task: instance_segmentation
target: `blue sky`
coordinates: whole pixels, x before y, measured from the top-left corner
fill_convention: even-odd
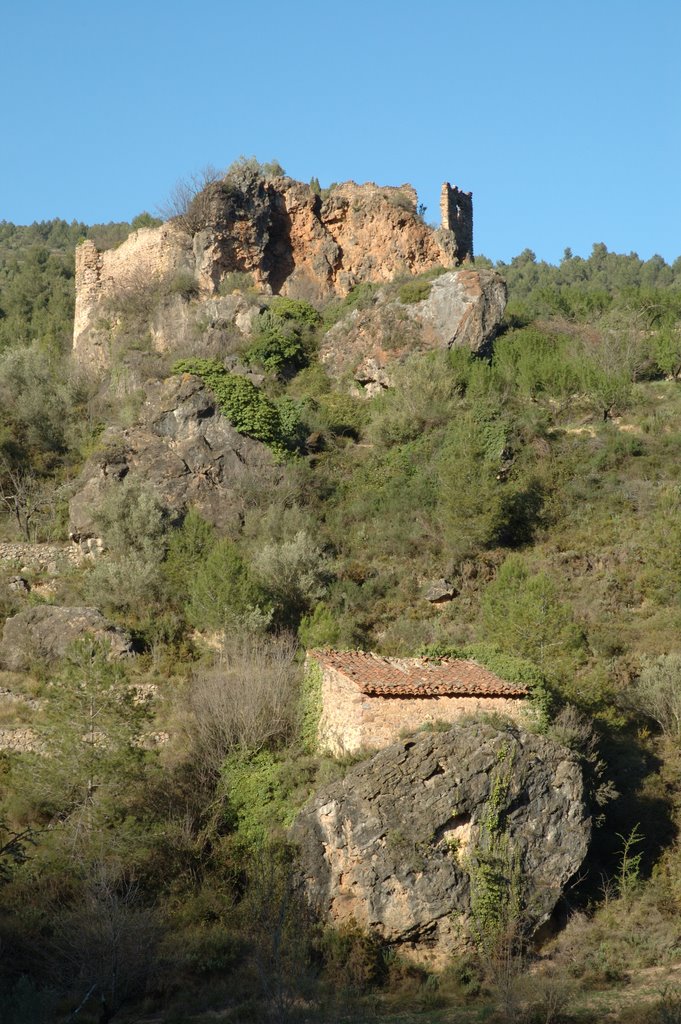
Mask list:
[[[23,223],[59,216],[89,222],[125,220],[161,204],[177,179],[209,164],[224,167],[241,154],[279,160],[290,175],[302,179],[376,181],[383,184],[412,183],[435,220],[441,181],[448,180],[474,193],[476,251],[507,261],[528,246],[540,257],[557,263],[567,245],[585,257],[594,242],[647,258],[657,252],[670,262],[681,254],[681,60],[681,4],[676,0],[573,0],[565,3],[535,0],[404,3],[400,0],[348,0],[334,6],[308,0],[189,4],[175,0],[114,0],[106,4],[76,0],[0,0],[2,129],[0,160],[0,219]]]

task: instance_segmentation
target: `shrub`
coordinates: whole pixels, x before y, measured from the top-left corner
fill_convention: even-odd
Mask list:
[[[247,378],[229,373],[217,359],[187,359],[178,361],[173,367],[173,373],[190,373],[199,376],[212,391],[224,414],[231,422],[237,431],[265,443],[277,454],[281,455],[286,451],[294,450],[299,443],[303,427],[293,414],[294,406],[289,402],[283,404],[281,409],[271,401]]]
[[[252,294],[256,292],[252,274],[246,272],[235,271],[226,273],[219,284],[218,293],[223,296],[230,295],[237,291],[246,294]]]
[[[265,369],[278,375],[291,374],[307,365],[312,346],[311,333],[321,320],[319,313],[307,302],[290,298],[276,297],[267,309],[259,315],[256,328],[256,336],[246,353],[246,362],[262,365]]]
[[[148,228],[160,226],[163,221],[159,218],[155,217],[147,211],[143,211],[132,219],[131,224],[131,229],[134,231],[144,228]]]
[[[147,617],[151,608],[161,600],[163,589],[162,571],[158,559],[152,556],[146,558],[138,552],[109,557],[105,555],[97,560],[86,579],[84,588],[86,597],[93,605],[106,612],[114,612],[133,615],[139,619]]]
[[[432,282],[425,280],[408,281],[401,286],[398,293],[399,301],[404,304],[414,304],[423,301],[429,297],[432,286]]]
[[[188,599],[185,610],[188,621],[197,629],[227,631],[235,629],[261,630],[268,625],[270,614],[264,603],[264,596],[233,543],[226,538],[214,544],[208,551],[202,562],[196,565],[188,586]]]
[[[197,297],[199,293],[199,287],[198,282],[192,273],[188,271],[177,271],[173,276],[169,278],[165,285],[168,295],[177,295],[186,301]]]
[[[269,597],[279,608],[279,615],[283,623],[296,626],[301,615],[313,602],[319,600],[324,594],[326,581],[329,575],[327,560],[320,548],[305,531],[301,530],[289,541],[264,545],[255,555],[253,565],[256,576]]]
[[[119,485],[109,487],[93,513],[93,519],[104,540],[107,549],[118,556],[133,553],[158,560],[163,557],[166,515],[155,495],[136,480],[126,477]]]
[[[106,555],[96,562],[87,579],[85,588],[90,600],[100,608],[143,615],[160,597],[162,586],[161,564],[165,551],[166,513],[153,493],[143,487],[139,482],[126,477],[122,483],[110,486],[93,513],[93,519],[105,543]]]
[[[329,647],[333,647],[338,644],[340,636],[340,629],[337,619],[324,602],[320,602],[314,609],[313,614],[303,616],[298,629],[298,635],[302,646],[307,649]]]
[[[185,600],[191,581],[195,574],[197,566],[203,561],[215,544],[217,539],[213,527],[207,522],[192,508],[188,512],[179,528],[172,531],[169,535],[167,553],[162,569],[164,577],[168,584],[172,598]]]
[[[511,556],[503,564],[496,579],[487,586],[481,603],[483,635],[503,650],[533,662],[546,673],[555,661],[570,655],[575,656],[583,645],[583,637],[573,620],[569,606],[562,601],[558,587],[546,573],[531,574],[520,556]]]
[[[677,739],[681,738],[681,653],[672,653],[644,660],[640,674],[632,683],[626,694],[627,701],[634,709],[655,721],[663,733]]]
[[[296,721],[296,699],[301,671],[295,661],[296,643],[290,637],[246,638],[234,637],[224,644],[218,663],[212,667],[195,670],[190,689],[190,706],[193,713],[196,751],[209,770],[217,771],[227,755],[234,751],[251,754],[275,747],[292,736]]]

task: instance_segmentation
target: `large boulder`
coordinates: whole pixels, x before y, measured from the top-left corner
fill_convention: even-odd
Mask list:
[[[506,306],[507,291],[505,282],[496,271],[463,269],[443,274],[432,282],[427,297],[418,302],[404,303],[381,293],[368,309],[355,310],[329,330],[322,340],[319,357],[333,377],[341,379],[350,375],[371,394],[392,385],[391,368],[414,353],[458,347],[482,356],[488,352],[501,324]]]
[[[123,657],[133,653],[131,640],[123,631],[107,622],[97,609],[89,607],[70,607],[43,605],[25,609],[6,620],[0,643],[0,666],[9,671],[26,671],[38,660],[54,661],[62,657],[73,642],[87,635],[91,635],[109,644],[112,657]]]
[[[92,548],[97,537],[94,513],[109,489],[127,478],[148,487],[172,517],[180,517],[191,504],[208,520],[221,528],[239,520],[243,507],[238,485],[252,470],[268,473],[275,479],[280,474],[271,451],[262,443],[239,434],[222,414],[211,392],[198,377],[183,374],[149,386],[138,424],[129,429],[108,428],[101,437],[98,452],[88,460],[79,479],[76,492],[70,503],[70,536],[84,548]]]
[[[568,880],[578,871],[588,850],[591,829],[580,768],[572,753],[545,738],[522,731],[515,726],[468,719],[443,733],[419,734],[387,748],[349,771],[344,779],[317,793],[294,823],[293,837],[299,846],[304,882],[311,902],[325,919],[337,924],[352,920],[408,953],[436,961],[465,946],[471,935],[487,923],[477,919],[479,904],[484,904],[485,864],[490,864],[508,877],[509,888],[519,887],[527,927],[535,928],[550,916]]]

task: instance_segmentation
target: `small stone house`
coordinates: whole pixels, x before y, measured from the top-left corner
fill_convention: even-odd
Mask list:
[[[526,708],[527,688],[507,682],[473,661],[457,659],[434,661],[424,658],[390,658],[357,651],[312,650],[307,659],[321,670],[321,712],[318,729],[319,748],[337,755],[355,752],[362,749],[380,749],[397,740],[403,731],[411,731],[429,722],[438,721],[452,722],[463,715],[480,711],[500,713],[517,719]]]

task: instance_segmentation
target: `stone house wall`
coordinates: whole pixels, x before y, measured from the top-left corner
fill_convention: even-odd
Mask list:
[[[527,700],[518,697],[402,696],[372,696],[362,693],[360,687],[337,670],[323,666],[322,687],[322,710],[318,733],[320,748],[337,756],[365,749],[380,749],[396,741],[403,731],[411,731],[426,723],[439,720],[452,722],[463,716],[480,712],[499,713],[518,720],[527,715]]]

